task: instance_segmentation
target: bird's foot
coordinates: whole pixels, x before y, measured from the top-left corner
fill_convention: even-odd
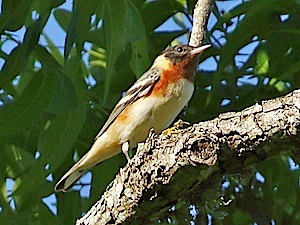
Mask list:
[[[190,125],[190,123],[182,120],[180,118],[179,120],[175,122],[173,126],[163,131],[162,132],[163,135],[169,136],[176,130],[184,128],[189,125]]]
[[[130,160],[129,155],[129,141],[128,141],[124,143],[123,143],[121,147],[121,149],[127,160],[128,162]]]

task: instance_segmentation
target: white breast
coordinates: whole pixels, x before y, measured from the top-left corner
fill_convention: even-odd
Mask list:
[[[191,98],[194,90],[194,84],[186,79],[181,79],[180,82],[169,86],[165,96],[164,97],[158,96],[149,96],[142,98],[135,102],[135,106],[132,111],[133,112],[119,128],[117,133],[119,134],[120,139],[122,143],[129,140],[130,146],[135,147],[137,143],[145,140],[151,128],[154,128],[155,132],[159,133],[170,125],[183,108],[188,102]]]

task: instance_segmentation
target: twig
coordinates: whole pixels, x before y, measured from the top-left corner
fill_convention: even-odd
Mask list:
[[[196,47],[201,45],[203,41],[205,34],[206,26],[211,8],[211,6],[214,1],[215,0],[198,0],[198,1],[195,6],[193,18],[193,24],[189,45],[192,46]]]

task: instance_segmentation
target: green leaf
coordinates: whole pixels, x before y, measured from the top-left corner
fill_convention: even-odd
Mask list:
[[[284,82],[280,80],[277,79],[277,78],[273,78],[269,81],[269,85],[272,86],[274,86],[278,91],[279,92],[286,92],[288,89],[286,85],[286,82]]]
[[[21,96],[15,100],[15,101],[12,105],[8,106],[2,111],[0,111],[0,136],[9,136],[14,134],[31,125],[31,122],[38,118],[43,112],[45,108],[49,103],[52,97],[54,87],[57,81],[57,75],[51,71],[42,70],[37,72],[23,92]]]
[[[182,4],[178,3],[177,1],[169,0],[159,0],[155,1],[146,1],[142,6],[140,11],[144,21],[147,33],[153,31],[169,18],[172,16],[177,12],[184,12],[184,8]],[[158,12],[159,9],[159,14]]]
[[[0,213],[0,217],[1,225],[9,225],[16,224],[14,225],[23,224],[32,224],[36,225],[40,224],[47,225],[51,225],[55,224],[57,225],[61,225],[65,224],[61,221],[61,219],[54,215],[40,199],[36,202],[33,203],[31,198],[32,205],[25,209],[20,212],[20,210],[17,210],[12,213],[11,209],[4,212],[4,211]]]
[[[235,210],[232,214],[232,218],[233,224],[251,224],[253,223],[253,219],[251,217],[248,213],[242,212],[238,210]]]
[[[54,186],[45,180],[46,176],[57,169],[62,164],[66,157],[72,149],[72,147],[76,141],[80,132],[85,119],[85,108],[82,101],[77,108],[70,112],[60,114],[48,124],[45,125],[45,132],[42,133],[39,138],[38,149],[40,152],[40,156],[35,163],[32,163],[28,170],[17,179],[18,182],[13,193],[18,208],[26,209],[31,203],[30,199],[37,195],[41,197],[52,192]],[[35,184],[39,183],[39,185]]]
[[[29,13],[33,0],[12,0],[8,1],[3,1],[2,6],[2,13],[0,16],[0,33],[2,34],[4,30],[13,31],[15,31],[21,28],[26,18]]]
[[[39,45],[38,45],[33,49],[33,53],[36,58],[40,61],[42,65],[49,69],[56,70],[57,70],[59,74],[60,71],[61,73],[63,69],[62,67],[58,62],[47,50],[47,49]]]
[[[81,130],[86,117],[86,111],[84,103],[82,100],[78,99],[78,107],[70,112],[64,112],[59,114],[55,119],[50,122],[50,126],[45,131],[40,138],[39,144],[39,148],[41,152],[41,160],[50,163],[50,171],[55,171],[59,165],[61,165],[65,158],[69,153],[72,149],[72,147],[77,139],[79,134]]]
[[[104,4],[103,7],[105,7],[104,14],[104,20],[105,36],[106,44],[107,66],[105,83],[104,94],[104,103],[106,99],[107,99],[112,79],[114,75],[114,65],[121,53],[121,52],[125,50],[125,44],[124,26],[125,28],[124,21],[124,0],[104,0]]]
[[[263,75],[269,72],[269,57],[266,51],[262,50],[261,49],[258,53],[257,58],[257,64],[255,68],[254,69],[254,73],[258,75]]]
[[[43,28],[45,26],[48,20],[51,13],[51,10],[55,7],[57,7],[62,4],[66,0],[54,0],[50,1],[46,0],[34,0],[31,6],[30,11],[30,12],[27,16],[26,20],[24,21],[24,25],[27,27],[31,25],[33,23],[38,19],[42,21],[41,23]]]
[[[82,204],[83,200],[80,196],[80,193],[78,192],[70,192],[66,195],[65,195],[61,193],[57,193],[58,203],[58,214],[63,222],[65,223],[63,224],[72,224],[77,218],[81,216],[82,208]]]
[[[187,6],[190,12],[192,12],[192,10],[194,10],[197,0],[190,0],[186,1]]]
[[[74,43],[75,43],[77,34],[76,33],[76,25],[78,17],[78,13],[77,11],[73,11],[71,15],[71,17],[70,21],[68,25],[68,29],[67,29],[65,45],[64,50],[64,57],[66,60],[70,53]]]
[[[38,207],[38,213],[37,211],[36,216],[34,219],[35,224],[51,225],[55,224],[56,225],[63,225],[67,224],[62,222],[60,218],[56,216],[51,212],[46,204],[42,203],[45,201],[41,202],[39,202]],[[32,218],[30,218],[29,221],[29,223],[33,223]],[[31,215],[31,211],[26,214]],[[30,209],[33,210],[32,208]],[[31,206],[33,207],[35,206]]]
[[[68,10],[59,8],[58,8],[54,10],[53,14],[56,20],[59,24],[62,29],[66,32],[67,32],[70,21],[72,16],[72,12]]]
[[[124,29],[126,32],[126,41],[131,43],[132,52],[132,56],[130,60],[130,65],[133,71],[137,78],[142,75],[142,73],[150,66],[150,61],[148,57],[147,40],[144,23],[139,11],[134,4],[129,0],[125,0],[125,21],[124,25],[125,25]]]
[[[136,76],[136,78],[139,78],[146,70],[149,66],[150,65],[150,61],[148,56],[147,43],[144,39],[139,40],[131,44],[132,52],[132,56],[130,60],[130,65],[133,71]]]
[[[34,48],[38,43],[42,28],[42,23],[41,19],[37,19],[33,24],[28,27],[24,36],[24,41],[23,39],[24,47],[24,56],[28,56],[29,54]]]
[[[47,47],[49,48],[50,53],[61,66],[65,65],[64,64],[64,59],[59,50],[57,46],[55,46],[55,45],[49,37],[44,33],[43,35],[45,38],[48,45]]]
[[[77,53],[78,56],[82,52],[85,41],[87,41],[88,34],[91,28],[90,21],[91,23],[91,17],[94,13],[95,15],[95,10],[97,10],[98,6],[101,2],[92,0],[77,0],[75,3],[74,13],[77,13],[76,32],[76,42],[75,40]]]
[[[50,13],[51,13],[51,9],[58,7],[63,4],[67,0],[50,0],[52,1],[46,0],[34,0],[33,4],[32,5],[32,11],[37,11],[41,16],[45,16]]]
[[[167,31],[163,31],[155,32],[149,35],[149,39],[148,40],[149,44],[147,45],[150,45],[149,50],[150,59],[153,59],[164,49],[176,38],[188,32],[188,30],[180,30],[178,31],[173,31],[171,32]]]
[[[126,37],[126,41],[130,42],[134,42],[137,41],[145,36],[145,28],[143,20],[139,11],[136,7],[132,2],[131,0],[125,0],[125,4],[124,27],[123,29],[127,32],[125,33]]]
[[[90,26],[91,17],[95,12],[95,10],[97,10],[99,2],[98,1],[88,0],[79,0],[75,2],[69,25],[68,26],[65,48],[64,57],[68,57],[74,44],[76,45],[77,56],[78,55],[80,55],[83,49],[83,44],[84,46],[85,41],[87,41],[89,30],[90,32],[91,24]]]
[[[4,88],[5,87],[18,75],[20,71],[26,64],[26,60],[27,56],[24,56],[23,51],[24,48],[22,44],[19,45],[13,49],[5,62],[0,73],[0,88]]]
[[[227,54],[221,54],[218,71],[223,71],[229,64],[233,62],[234,56],[238,53],[236,52],[247,44],[250,43],[253,36],[259,34],[257,33],[264,34],[262,33],[270,29],[270,25],[273,19],[271,11],[269,6],[274,6],[279,0],[276,1],[272,0],[264,0],[262,1],[255,1],[247,2],[238,6],[230,12],[233,17],[239,16],[244,13],[247,12],[244,19],[241,20],[232,34],[227,36],[227,43],[222,47],[222,52]],[[218,23],[222,24],[225,21],[221,20]],[[228,18],[225,19],[228,20]]]
[[[95,66],[99,67],[106,68],[106,54],[104,49],[102,48],[98,48],[94,50],[93,49],[89,51],[89,63],[91,67]]]
[[[27,86],[28,84],[35,75],[36,72],[34,64],[36,62],[35,58],[31,55],[30,54],[27,65],[26,66],[23,70],[22,72],[18,78],[19,78],[17,83],[13,85],[12,83],[12,86],[14,89],[16,93],[16,96],[20,96],[24,90]]]
[[[55,88],[53,97],[51,102],[47,109],[48,112],[55,113],[63,112],[72,110],[76,108],[78,104],[77,101],[77,97],[76,90],[72,82],[69,77],[65,75],[61,75],[59,80]]]
[[[14,48],[4,64],[1,72],[0,75],[1,80],[0,87],[1,88],[5,87],[8,83],[14,79],[17,74],[18,76],[20,72],[24,70],[26,64],[27,64],[29,56],[33,48],[37,45],[40,34],[42,28],[41,24],[41,20],[36,20],[26,31],[24,37],[24,42],[23,44],[19,44],[16,48]]]

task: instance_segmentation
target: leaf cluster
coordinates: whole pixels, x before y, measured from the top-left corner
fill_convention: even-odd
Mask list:
[[[0,31],[1,35],[0,50],[1,63],[0,82],[0,180],[1,191],[0,200],[0,224],[71,224],[97,200],[120,167],[125,164],[124,156],[120,155],[103,163],[98,167],[83,180],[75,192],[64,195],[53,191],[54,184],[73,163],[88,150],[95,136],[111,110],[126,89],[151,65],[151,61],[178,36],[187,34],[188,29],[183,26],[171,31],[155,30],[163,23],[176,14],[180,15],[187,14],[189,10],[181,1],[163,0],[154,1],[132,0],[76,0],[69,3],[62,0],[49,1],[45,0],[10,0],[1,2]],[[64,46],[57,46],[52,33],[59,32],[53,28],[55,22],[65,35]],[[183,19],[178,15],[177,23]]]
[[[66,9],[64,0],[6,0],[1,2],[0,29],[1,36],[0,47],[0,185],[0,224],[71,224],[97,200],[120,167],[125,164],[124,156],[119,155],[102,163],[82,180],[76,191],[64,195],[52,192],[54,184],[66,170],[88,150],[96,134],[123,92],[149,67],[157,54],[171,43],[178,43],[187,39],[191,24],[191,13],[196,1],[172,0],[74,0]],[[196,91],[189,106],[186,119],[193,122],[212,118],[225,111],[238,110],[262,100],[284,94],[300,86],[299,71],[300,67],[299,20],[300,3],[296,0],[254,0],[243,2],[228,10],[221,1],[217,1],[209,22],[206,40],[215,46],[202,55],[200,67],[201,71],[196,75]],[[242,183],[239,179],[225,177],[224,198],[234,202],[230,207],[215,199],[204,206],[180,200],[156,222],[160,224],[168,223],[179,224],[194,222],[201,224],[210,221],[227,224],[246,224],[259,222],[252,212],[259,202],[259,209],[265,210],[264,216],[279,222],[288,219],[292,223],[299,223],[298,184],[298,168],[292,171],[287,166],[290,158],[284,157],[275,160],[270,166],[268,162],[257,168],[266,181],[259,183],[254,175],[251,181]],[[48,33],[58,31],[50,29],[56,21],[65,35],[64,46],[57,46]],[[164,24],[176,24],[174,29],[163,30]],[[282,176],[276,176],[279,167]]]

